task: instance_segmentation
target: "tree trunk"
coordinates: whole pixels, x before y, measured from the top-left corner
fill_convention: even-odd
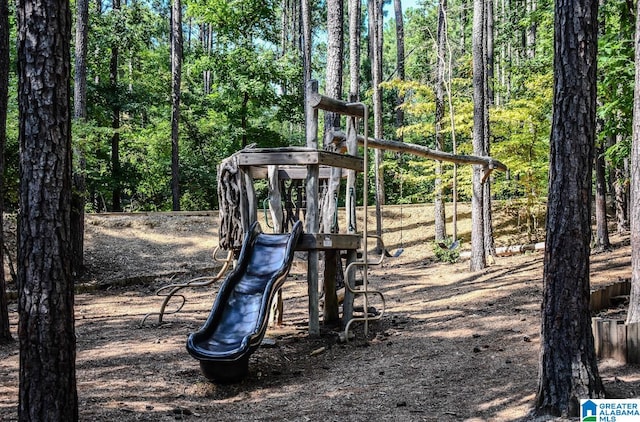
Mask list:
[[[404,81],[405,79],[405,63],[404,28],[404,23],[401,0],[394,0],[394,10],[396,25],[396,48],[397,74],[399,80]],[[398,93],[396,100],[396,128],[401,128],[404,124],[404,111],[401,106],[404,102],[404,96]],[[404,141],[401,133],[397,138],[398,141]]]
[[[610,245],[608,229],[607,212],[607,202],[606,198],[607,194],[606,181],[606,173],[604,153],[604,149],[602,145],[600,145],[596,148],[595,163],[596,185],[595,211],[596,219],[596,237],[595,248],[600,251],[606,250],[610,249]]]
[[[121,169],[119,148],[120,140],[119,132],[120,126],[120,103],[115,101],[112,110],[112,125],[113,133],[111,139],[111,149],[112,181],[113,185],[112,192],[112,211],[118,212],[122,211],[121,200],[122,189],[121,188]],[[118,98],[118,73],[119,51],[118,46],[114,44],[111,49],[110,70],[110,82],[113,98]],[[120,10],[120,0],[113,0],[113,10]]]
[[[382,81],[382,52],[383,48],[382,29],[383,20],[382,11],[382,0],[368,0],[369,26],[369,34],[371,42],[372,56],[372,63],[371,67],[372,75],[373,103],[374,127],[374,137],[380,139],[383,137],[382,103],[382,91],[380,85]],[[376,234],[378,237],[376,248],[376,253],[384,253],[381,240],[383,222],[381,206],[385,204],[384,177],[382,166],[383,156],[383,151],[377,149],[374,153],[374,162],[376,209]]]
[[[17,8],[19,73],[18,80],[20,161],[21,167],[18,234],[18,294],[20,353],[19,401],[18,414],[20,421],[78,421],[78,404],[75,373],[74,290],[71,271],[70,206],[72,184],[71,139],[70,68],[71,15],[68,1],[48,0],[36,2],[29,0],[19,0]]]
[[[632,260],[632,270],[630,300],[627,318],[627,323],[635,323],[640,322],[640,173],[640,89],[640,48],[638,48],[640,41],[640,15],[636,13],[636,26],[635,43],[636,47],[635,58],[636,69],[635,74],[635,81],[633,115],[633,130],[631,154],[631,175],[630,182],[631,186],[630,191],[631,198],[630,205],[630,217]],[[640,3],[638,3],[638,11],[640,11]]]
[[[485,93],[484,84],[485,80],[484,71],[484,43],[483,39],[484,29],[484,0],[474,0],[472,44],[473,60],[473,97],[474,107],[473,130],[473,149],[475,155],[483,155],[484,150],[485,122]],[[478,271],[486,267],[484,238],[483,201],[483,176],[482,167],[475,165],[473,169],[472,180],[472,218],[470,271]]]
[[[460,8],[459,7],[460,13],[460,27],[463,28],[460,32],[460,55],[462,56],[466,55],[467,50],[466,49],[466,45],[467,41],[466,36],[466,31],[463,29],[468,27],[468,20],[469,0],[462,0]]]
[[[182,9],[181,0],[173,0],[171,14],[171,61],[172,83],[172,90],[171,94],[172,100],[171,132],[172,158],[171,172],[172,176],[171,188],[172,192],[172,201],[173,211],[180,211],[180,205],[179,161],[179,121],[180,117],[181,77],[182,53],[183,42],[182,29]]]
[[[444,80],[445,58],[445,30],[446,32],[445,20],[446,0],[440,0],[438,8],[437,39],[437,54],[435,86],[435,149],[442,152],[444,144],[444,135],[442,132],[442,122],[444,118]],[[434,217],[435,241],[440,242],[446,238],[446,227],[445,210],[442,192],[442,162],[437,160],[435,164],[434,197]]]
[[[615,196],[614,200],[615,206],[616,221],[617,233],[620,234],[626,233],[629,229],[629,212],[628,205],[629,187],[626,181],[629,177],[626,159],[622,167],[616,166],[614,170],[614,190]]]
[[[5,162],[6,136],[6,130],[8,99],[9,75],[9,66],[0,66],[0,248],[4,245],[3,217],[4,205],[5,180],[4,176]],[[9,322],[8,308],[4,270],[0,271],[0,344],[13,340],[12,339]],[[9,24],[9,10],[7,0],[0,0],[0,62],[5,63],[9,63],[9,35],[10,31]],[[0,268],[4,269],[4,253],[0,250]]]
[[[302,28],[302,51],[303,73],[303,84],[302,88],[306,95],[306,84],[312,79],[311,58],[312,43],[311,22],[310,0],[301,0]],[[307,117],[307,126],[308,124],[308,115]]]
[[[81,146],[74,146],[74,152],[75,156],[71,210],[71,240],[73,252],[72,257],[72,272],[74,276],[82,275],[84,264],[84,209],[86,201],[86,181],[85,177],[86,165],[84,150]],[[88,0],[77,0],[77,10],[75,44],[75,66],[74,89],[74,117],[75,121],[85,122],[87,115],[87,59],[88,37],[88,23],[89,5]]]
[[[486,96],[486,100],[489,106],[494,105],[494,74],[495,64],[494,41],[494,0],[488,0],[485,6],[486,8],[486,15],[485,19],[486,23],[486,35],[485,39],[486,49],[486,89],[487,94]]]
[[[326,95],[340,100],[342,96],[343,63],[344,27],[344,0],[327,0],[327,30],[328,34],[327,45]],[[343,274],[340,254],[335,251],[328,251],[324,253],[325,261],[324,286],[325,297],[324,316],[324,324],[332,324],[339,321],[338,301],[335,294],[337,285],[343,284]],[[334,217],[337,212],[337,200],[339,193],[341,174],[341,168],[333,167],[331,173],[322,203],[322,232],[327,233],[335,233],[339,232],[337,221]],[[333,130],[340,130],[340,115],[336,113],[325,112],[325,136],[324,149],[333,150],[333,145],[328,139],[328,135]]]
[[[490,129],[489,108],[492,104],[493,91],[491,88],[491,83],[493,75],[493,1],[489,0],[485,5],[484,33],[483,36],[484,43],[483,54],[483,66],[486,70],[484,74],[483,88],[484,108],[483,114],[484,122],[483,127],[484,131],[483,140],[483,156],[490,156]],[[482,207],[484,228],[483,231],[485,255],[495,260],[496,253],[493,235],[492,218],[491,179],[489,176],[483,184],[483,203]]]
[[[348,0],[349,10],[348,9],[349,17],[349,67],[350,81],[349,86],[350,100],[358,101],[359,97],[360,55],[361,46],[360,41],[361,2],[358,0]]]
[[[592,168],[595,137],[597,30],[598,0],[560,0],[555,3],[554,78],[554,95],[551,142],[548,209],[546,223],[546,248],[544,257],[540,368],[534,414],[573,417],[579,416],[580,400],[586,398],[603,398],[605,393],[598,371],[591,326],[589,272],[589,263],[591,232]]]

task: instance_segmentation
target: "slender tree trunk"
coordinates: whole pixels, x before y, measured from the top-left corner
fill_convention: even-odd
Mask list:
[[[629,211],[628,206],[629,187],[626,181],[630,178],[627,162],[625,159],[621,166],[619,165],[614,168],[614,197],[617,233],[621,234],[626,233],[629,229]]]
[[[327,0],[327,30],[328,34],[327,45],[326,93],[329,97],[341,99],[342,95],[343,63],[344,51],[344,0]],[[325,268],[324,289],[325,293],[324,320],[325,324],[331,324],[339,321],[338,301],[335,295],[336,285],[343,285],[343,274],[340,254],[335,251],[326,251],[325,256]],[[322,218],[322,231],[326,233],[336,233],[340,230],[335,217],[337,211],[337,199],[339,195],[341,175],[341,168],[333,167],[323,201]],[[324,149],[333,150],[333,144],[327,141],[327,136],[333,129],[340,129],[340,115],[336,113],[325,112],[325,136]]]
[[[380,85],[382,81],[382,52],[383,48],[382,29],[382,0],[368,0],[369,24],[369,34],[371,43],[372,55],[372,78],[373,100],[374,128],[374,138],[383,139],[382,102],[382,93]],[[382,166],[383,156],[383,150],[377,149],[374,152],[375,193],[376,199],[376,235],[380,237],[377,242],[376,249],[377,253],[383,253],[385,252],[379,239],[382,237],[382,232],[383,220],[381,207],[385,204],[384,178]]]
[[[487,79],[486,88],[486,100],[489,106],[493,106],[495,103],[494,87],[495,67],[494,33],[495,18],[494,15],[494,0],[487,0],[486,6],[486,15],[485,19],[486,23],[486,36],[485,40],[486,46],[486,81]]]
[[[489,109],[492,104],[493,91],[491,87],[493,74],[493,49],[493,1],[490,0],[485,3],[484,41],[483,61],[485,70],[483,86],[484,94],[484,109],[483,116],[484,120],[483,153],[484,156],[490,156],[490,128]],[[493,235],[492,216],[491,181],[490,177],[483,184],[483,204],[482,208],[484,229],[483,230],[485,254],[495,260],[496,253]]]
[[[74,149],[75,161],[74,166],[71,211],[71,239],[73,251],[72,256],[72,272],[76,277],[83,272],[84,238],[84,210],[87,192],[85,175],[86,169],[86,160],[83,147],[75,145]],[[84,123],[87,116],[87,59],[88,37],[88,20],[89,4],[88,0],[77,0],[76,9],[75,60],[74,95],[74,119],[79,122]]]
[[[301,0],[302,30],[302,38],[301,36],[302,45],[303,81],[302,91],[306,93],[306,84],[312,79],[311,58],[312,42],[311,19],[310,0]],[[308,120],[306,120],[306,121],[308,125]]]
[[[449,114],[450,128],[452,147],[452,153],[457,155],[457,144],[453,101],[451,89],[451,85],[453,69],[453,54],[448,35],[448,27],[447,8],[443,6],[444,25],[445,29],[443,32],[444,43],[446,47],[446,52],[448,60],[446,62],[446,77],[443,84],[447,94],[447,98]],[[457,179],[457,163],[453,163],[452,186],[452,233],[454,243],[457,239],[457,202],[458,198]]]
[[[172,172],[172,205],[174,211],[180,211],[179,150],[179,131],[181,88],[181,78],[182,56],[183,45],[182,26],[182,7],[181,0],[172,0],[171,27],[171,58],[172,80],[172,106],[171,129],[172,159],[171,174]]]
[[[445,53],[445,34],[446,30],[445,21],[446,0],[440,0],[438,8],[437,39],[437,54],[435,86],[435,149],[442,152],[444,145],[444,135],[442,132],[442,125],[444,117],[444,85]],[[442,192],[443,188],[442,183],[442,161],[436,160],[434,187],[434,217],[435,239],[436,243],[446,238],[446,223],[444,202]]]
[[[635,77],[634,102],[633,113],[633,132],[631,154],[631,170],[630,185],[631,203],[629,208],[630,212],[631,243],[632,253],[632,270],[630,300],[627,318],[627,324],[640,322],[640,46],[640,15],[636,13],[635,56],[635,62],[636,66]],[[640,11],[640,3],[638,3],[638,11]]]
[[[484,83],[485,79],[484,58],[484,42],[483,38],[484,30],[484,0],[474,0],[472,45],[473,55],[473,100],[474,104],[473,135],[473,149],[475,155],[483,155],[484,150],[485,122],[485,94]],[[483,199],[483,168],[474,164],[472,178],[472,218],[470,271],[478,271],[486,267],[486,261],[484,240]]]
[[[595,138],[597,29],[598,0],[558,0],[555,4],[554,75],[554,95],[549,174],[549,192],[546,227],[546,247],[544,259],[540,363],[534,414],[573,417],[579,416],[580,398],[603,398],[605,393],[598,371],[591,325],[589,271],[591,228],[592,170]]]
[[[112,125],[113,133],[111,139],[111,149],[112,181],[113,185],[112,192],[112,210],[116,212],[122,211],[121,200],[122,189],[121,188],[121,170],[119,146],[120,146],[120,137],[119,133],[120,125],[120,104],[116,101],[113,106],[112,111]],[[113,45],[111,49],[110,72],[110,81],[113,98],[118,98],[118,75],[119,49],[117,45]],[[120,0],[113,0],[113,10],[120,10]]]
[[[18,417],[20,421],[77,421],[79,416],[75,372],[74,290],[71,270],[70,209],[72,182],[70,61],[71,15],[68,0],[19,0],[17,7],[18,23],[18,80],[20,163],[21,167],[18,233],[18,291],[20,354],[20,369]]]
[[[0,248],[4,245],[3,217],[4,207],[5,177],[4,179],[6,140],[6,130],[8,99],[9,75],[9,66],[0,66]],[[4,253],[0,250],[0,292],[0,344],[7,342],[12,340],[10,329],[7,298],[6,291],[6,282],[4,274]],[[9,24],[9,10],[7,0],[0,0],[0,63],[9,63],[9,35],[10,31]]]
[[[460,17],[460,52],[461,56],[465,55],[467,51],[466,48],[467,44],[466,31],[467,26],[469,17],[468,16],[469,4],[469,0],[462,0],[461,2],[459,19]]]
[[[536,52],[537,25],[537,23],[533,19],[530,24],[526,29],[525,45],[526,47],[526,56],[529,60],[535,58]],[[531,16],[535,13],[537,8],[537,4],[536,0],[526,0],[526,6],[527,16]]]
[[[607,202],[606,198],[607,194],[606,184],[606,174],[604,153],[604,149],[602,145],[600,145],[596,148],[595,163],[596,185],[595,211],[596,217],[596,237],[595,248],[601,251],[610,249],[610,245],[608,229],[607,212]]]
[[[350,78],[349,87],[350,96],[359,99],[360,71],[360,54],[361,48],[360,39],[361,31],[360,27],[361,21],[361,2],[358,0],[348,0],[349,28],[349,74]]]
[[[405,54],[404,31],[404,23],[401,0],[394,0],[394,10],[396,25],[396,51],[397,70],[398,80],[405,81]],[[404,102],[404,96],[398,93],[396,100],[396,128],[401,128],[404,124],[404,111],[401,106]],[[403,141],[403,137],[401,133],[397,137],[397,141]]]

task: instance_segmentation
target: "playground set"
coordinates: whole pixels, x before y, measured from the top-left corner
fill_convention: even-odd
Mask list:
[[[220,201],[220,229],[219,248],[229,251],[220,271],[214,277],[194,279],[187,283],[165,286],[156,293],[165,296],[158,316],[161,323],[169,300],[176,294],[183,301],[174,312],[181,310],[185,297],[177,294],[183,288],[209,285],[222,278],[235,257],[235,264],[222,283],[208,318],[200,329],[189,336],[186,347],[189,353],[200,362],[201,371],[210,380],[216,382],[235,382],[247,375],[249,357],[261,344],[266,331],[273,302],[281,304],[279,292],[291,268],[295,251],[306,252],[308,295],[308,331],[310,336],[319,336],[320,330],[319,257],[322,252],[326,263],[341,262],[345,257],[344,276],[345,291],[342,306],[342,339],[349,340],[351,323],[363,322],[366,336],[370,321],[382,318],[385,305],[383,293],[371,288],[367,279],[368,267],[382,263],[384,253],[371,260],[369,256],[368,240],[373,237],[384,250],[382,239],[369,233],[367,226],[368,148],[372,147],[409,153],[439,160],[481,165],[485,168],[485,179],[493,169],[505,170],[506,166],[488,157],[454,155],[411,144],[368,138],[368,111],[365,104],[357,102],[349,103],[319,94],[317,80],[307,83],[305,111],[307,117],[306,147],[264,148],[247,147],[223,161],[218,168],[218,194]],[[335,320],[339,310],[335,279],[339,272],[335,265],[324,265],[323,282],[324,302],[322,307],[324,320]],[[259,206],[253,184],[254,179],[267,179],[269,183],[269,210],[272,218],[274,234],[264,233],[257,220]],[[318,110],[336,113],[346,118],[346,134],[340,131],[330,131],[324,135],[324,149],[319,149],[318,134]],[[338,232],[337,209],[341,180],[346,177],[345,217],[342,232]],[[356,226],[356,172],[363,174],[361,230]],[[302,195],[297,195],[296,213],[292,212],[291,190],[295,187],[300,190],[302,180],[306,182],[303,205]],[[379,297],[381,307],[374,313],[369,312],[369,299]],[[354,298],[360,296],[363,300],[363,312],[354,313]],[[322,200],[320,193],[320,180],[327,181]],[[361,281],[356,282],[356,268],[361,268]],[[285,187],[285,210],[283,206],[281,187]],[[304,227],[299,213],[304,208]],[[357,128],[362,126],[364,134],[358,135]],[[290,183],[286,193],[285,180]]]

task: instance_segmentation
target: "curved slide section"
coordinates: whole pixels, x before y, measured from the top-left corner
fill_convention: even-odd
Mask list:
[[[255,222],[245,236],[236,268],[227,277],[221,286],[207,321],[200,329],[189,336],[186,345],[188,352],[199,361],[202,372],[211,381],[223,383],[239,381],[247,374],[249,357],[259,346],[266,331],[271,302],[279,288],[283,285],[292,264],[295,247],[302,233],[302,224],[299,220],[288,234],[268,234],[262,233],[259,223]]]

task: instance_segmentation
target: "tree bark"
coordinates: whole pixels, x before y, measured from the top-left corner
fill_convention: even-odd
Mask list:
[[[380,85],[382,81],[382,52],[383,48],[382,29],[383,20],[382,11],[382,0],[368,0],[369,26],[369,34],[371,42],[372,56],[372,63],[371,67],[372,77],[373,101],[374,129],[374,137],[379,139],[383,137],[382,104],[382,93]],[[374,155],[375,193],[376,234],[378,237],[376,247],[377,253],[384,253],[382,243],[380,240],[382,236],[382,212],[381,207],[385,204],[384,177],[382,166],[383,156],[383,150],[375,150]]]
[[[586,398],[603,398],[605,394],[598,370],[591,327],[589,273],[589,263],[591,232],[592,171],[595,136],[597,29],[598,0],[560,0],[555,3],[554,78],[554,95],[551,140],[549,192],[546,226],[546,247],[544,259],[540,365],[534,414],[568,417],[579,416],[579,400]]]
[[[445,33],[446,29],[445,22],[445,18],[446,0],[440,0],[438,7],[437,38],[437,54],[435,86],[435,149],[442,152],[444,144],[444,135],[442,132],[442,122],[444,118],[444,80],[445,58]],[[446,228],[445,209],[442,191],[442,162],[437,160],[435,164],[434,197],[434,219],[435,241],[440,242],[446,238]]]
[[[622,167],[616,166],[614,169],[614,192],[615,196],[614,198],[617,234],[623,234],[629,230],[629,212],[628,205],[629,187],[626,180],[630,177],[626,160],[625,161]]]
[[[71,271],[70,206],[72,182],[70,62],[71,16],[69,4],[67,0],[19,0],[17,8],[19,34],[18,39],[19,74],[18,78],[20,162],[21,167],[18,238],[18,293],[20,352],[19,402],[18,413],[19,421],[78,421],[78,404],[75,373],[74,288]]]
[[[120,124],[120,106],[119,101],[115,101],[112,110],[112,125],[113,133],[111,139],[111,151],[112,181],[113,185],[112,192],[112,211],[118,212],[122,211],[121,200],[122,189],[121,188],[121,170],[119,146],[120,146],[120,138],[119,134]],[[119,48],[115,43],[111,48],[110,70],[110,82],[113,98],[118,98],[119,87],[118,86],[118,78]],[[120,0],[113,0],[112,5],[114,10],[120,10]]]
[[[327,0],[327,29],[328,34],[327,45],[326,95],[332,98],[341,99],[342,95],[344,30],[344,0]],[[342,284],[342,266],[340,254],[333,251],[327,251],[324,255],[325,260],[324,289],[325,294],[324,319],[325,324],[333,324],[339,320],[338,302],[336,296],[336,285]],[[335,216],[337,212],[337,199],[339,195],[341,175],[341,168],[333,167],[323,200],[321,229],[325,233],[337,233],[339,229]],[[325,136],[324,148],[332,150],[333,144],[327,139],[332,130],[340,128],[340,114],[331,112],[325,112]]]
[[[8,106],[9,66],[0,66],[0,249],[4,244],[3,223],[5,181],[4,175],[5,165],[6,135],[7,110]],[[7,0],[0,0],[0,62],[5,63],[9,63],[9,35],[10,31],[9,24],[9,10]],[[4,270],[0,271],[0,344],[7,342],[12,340],[10,329]],[[4,253],[0,250],[0,269],[4,269]]]
[[[493,98],[492,82],[493,72],[493,1],[489,0],[485,4],[484,30],[483,39],[483,67],[485,70],[483,84],[483,114],[484,122],[483,127],[484,131],[483,140],[483,156],[490,156],[490,126],[489,109],[492,104]],[[494,261],[496,255],[493,235],[492,216],[491,181],[491,176],[483,184],[483,202],[482,206],[483,218],[483,230],[485,257],[491,257]]]
[[[71,210],[71,239],[73,251],[72,256],[72,272],[76,277],[83,272],[84,262],[84,209],[86,201],[86,193],[87,189],[85,176],[86,168],[86,160],[83,148],[79,146],[74,146],[75,161],[74,166]],[[89,4],[88,0],[77,0],[76,13],[75,60],[74,93],[74,120],[85,123],[87,115],[87,60],[88,38],[88,26]]]
[[[312,42],[311,19],[310,0],[301,0],[302,30],[302,51],[303,73],[303,85],[302,89],[306,94],[306,84],[312,79],[311,58]]]
[[[596,186],[595,210],[596,220],[596,237],[595,248],[601,251],[610,249],[610,244],[608,228],[607,213],[607,203],[606,198],[607,192],[606,173],[604,153],[604,149],[602,145],[599,145],[596,149],[595,164]]]
[[[350,81],[349,85],[350,101],[353,100],[358,101],[359,97],[360,56],[361,44],[360,45],[361,3],[359,0],[348,0],[349,28],[349,67]]]
[[[180,211],[179,153],[179,129],[181,94],[181,78],[182,56],[183,43],[182,26],[182,7],[181,0],[173,0],[171,14],[171,58],[172,90],[171,95],[172,99],[171,132],[172,158],[171,173],[172,207],[173,211]]]
[[[631,244],[632,252],[632,270],[630,300],[627,318],[627,323],[633,323],[640,322],[640,154],[640,52],[640,16],[636,12],[635,57],[635,62],[636,66],[633,111],[633,131],[631,153],[631,163],[630,192],[631,196],[630,211]],[[640,11],[640,2],[637,10]]]
[[[484,0],[474,0],[472,44],[473,62],[473,97],[474,107],[473,130],[473,149],[475,155],[483,155],[484,151],[485,121],[485,93],[484,84],[485,80],[484,57],[484,43],[483,39],[484,29]],[[486,261],[484,239],[483,200],[483,193],[482,168],[476,165],[473,169],[472,180],[472,218],[470,271],[478,271],[486,267]]]
[[[401,0],[394,0],[394,10],[396,25],[396,52],[397,70],[398,80],[405,81],[405,54],[404,31],[404,23]],[[404,102],[404,96],[398,93],[396,100],[396,128],[401,128],[404,124],[404,111],[401,106]],[[403,141],[403,137],[401,133],[397,137],[397,141]]]

